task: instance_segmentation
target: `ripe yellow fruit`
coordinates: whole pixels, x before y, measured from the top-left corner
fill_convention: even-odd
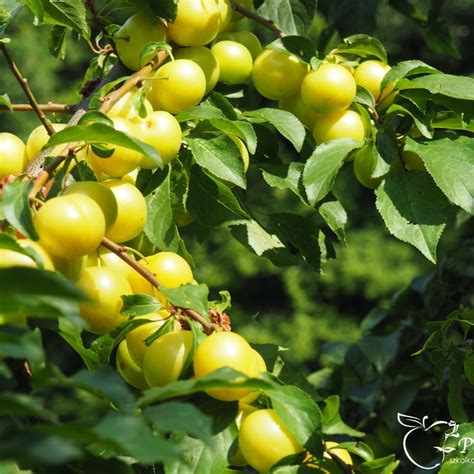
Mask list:
[[[303,80],[307,72],[307,66],[301,62],[296,56],[288,54],[284,52],[266,49],[259,55],[255,61],[252,73],[252,80],[255,87],[260,94],[266,98],[276,100],[295,95],[298,91]]]
[[[327,452],[330,451],[332,455],[336,456],[340,459],[346,464],[350,466],[353,462],[351,457],[349,453],[346,449],[341,448],[337,448],[338,443],[332,441],[328,441],[324,443],[325,447],[324,458],[331,458],[331,455]]]
[[[271,468],[275,464],[284,457],[304,451],[304,448],[298,442],[294,436],[283,423],[273,409],[263,409],[251,413],[242,421],[239,432],[239,447],[247,463],[260,473],[267,473]]]
[[[118,55],[122,63],[130,69],[137,70],[151,60],[154,54],[147,55],[140,65],[140,56],[143,49],[148,43],[157,42],[163,43],[167,41],[167,31],[166,27],[160,20],[155,17],[151,17],[143,13],[138,13],[129,18],[114,35],[114,41]]]
[[[115,242],[120,243],[130,240],[140,234],[146,224],[147,216],[147,208],[145,199],[138,189],[133,185],[123,180],[117,180],[113,179],[102,182],[102,184],[111,189],[116,199],[118,208],[117,217],[115,222],[111,228],[107,230],[106,236]]]
[[[255,370],[257,378],[263,373],[267,371],[266,363],[261,355],[255,350],[253,350],[254,358]],[[254,391],[239,399],[239,403],[248,405],[254,402],[260,395],[260,391]]]
[[[234,32],[230,32],[222,33],[217,39],[218,41],[227,40],[234,41],[241,44],[247,48],[250,52],[254,61],[255,61],[262,51],[262,46],[260,41],[256,35],[249,31],[236,31]]]
[[[216,0],[216,3],[219,10],[220,16],[220,25],[219,32],[225,31],[229,26],[232,20],[233,15],[233,11],[232,6],[229,0]]]
[[[234,41],[224,40],[216,43],[212,46],[211,50],[219,65],[219,81],[232,85],[241,84],[245,83],[252,73],[253,60],[249,50],[241,44]]]
[[[142,369],[134,362],[130,355],[126,341],[121,341],[117,349],[116,356],[116,364],[117,370],[124,380],[132,386],[141,390],[148,388],[148,386],[145,380]]]
[[[179,0],[176,18],[174,22],[169,24],[168,27],[170,38],[176,43],[182,46],[196,46],[208,44],[216,37],[220,30],[221,24],[221,14],[218,6],[215,0]]]
[[[21,139],[10,133],[0,133],[0,179],[12,174],[22,173],[26,169],[27,161],[25,150],[25,145]]]
[[[126,119],[132,119],[139,116],[137,111],[134,105],[134,101],[140,100],[139,99],[140,90],[135,89],[126,93],[116,102],[112,108],[107,114],[110,118],[118,117]],[[143,104],[147,115],[154,111],[153,110],[151,103],[144,97]]]
[[[356,83],[351,73],[343,65],[326,63],[321,65],[317,70],[312,71],[306,75],[301,84],[301,95],[303,100],[306,105],[317,112],[330,112],[341,111],[347,109],[355,99],[356,91]]]
[[[192,282],[194,277],[191,268],[184,258],[173,252],[160,252],[145,259],[141,259],[139,263],[149,270],[154,273],[160,285],[166,288],[175,288]],[[145,294],[154,295],[163,303],[167,302],[161,293],[157,290],[146,280],[135,271],[131,281],[132,289],[135,294]]]
[[[161,327],[170,315],[169,311],[164,309],[154,313],[135,317],[134,320],[150,320],[150,322],[142,325],[134,329],[127,333],[126,340],[130,355],[136,364],[141,367],[143,363],[143,359],[148,346],[145,345],[144,341]]]
[[[212,90],[213,90],[219,78],[219,64],[209,48],[202,46],[192,46],[194,47],[183,48],[179,49],[174,55],[175,59],[187,59],[193,61],[203,70],[206,80],[206,87],[205,94],[207,94]]]
[[[236,417],[235,421],[239,430],[243,420],[250,414],[258,410],[256,407],[246,404],[239,399],[239,410]],[[242,467],[248,465],[248,463],[243,456],[241,451],[238,446],[235,453],[232,457],[230,463],[233,466]]]
[[[28,162],[30,162],[42,151],[42,147],[49,141],[49,136],[44,126],[40,125],[33,130],[27,138],[25,151]],[[65,124],[56,123],[52,124],[55,131],[57,132],[65,128],[67,126]],[[48,150],[49,154],[52,155],[61,151],[61,145]]]
[[[205,339],[198,347],[195,354],[193,363],[196,377],[202,377],[211,373],[220,368],[229,367],[242,373],[250,377],[255,377],[259,375],[259,369],[256,363],[256,359],[254,351],[245,339],[241,336],[232,332],[215,332]],[[250,389],[244,388],[224,388],[222,389],[212,389],[207,392],[210,396],[219,400],[228,401],[238,400],[246,396],[250,393]]]
[[[163,111],[157,111],[149,114],[145,119],[135,118],[134,121],[137,127],[137,133],[136,137],[146,143],[154,147],[161,157],[164,164],[168,163],[177,156],[181,146],[182,136],[182,132],[179,123],[170,113]],[[143,156],[139,167],[150,169],[159,166],[147,156]]]
[[[401,153],[402,160],[407,170],[413,170],[426,171],[426,168],[424,162],[419,155],[414,152],[410,151],[403,150]]]
[[[106,174],[111,177],[119,178],[137,168],[142,160],[142,154],[136,151],[120,146],[113,145],[110,147],[114,150],[111,156],[107,158],[102,158],[94,153],[92,147],[89,148],[87,156],[88,161],[97,175],[101,172]],[[127,119],[119,117],[112,118],[114,128],[117,130],[131,136],[137,136],[138,134],[134,123]]]
[[[100,207],[104,215],[106,223],[106,229],[109,229],[116,221],[118,209],[117,206],[117,202],[112,191],[102,184],[94,181],[83,181],[81,182],[77,182],[72,184],[65,189],[63,195],[68,195],[75,194],[87,196],[94,200]]]
[[[146,351],[143,360],[143,370],[146,381],[150,387],[157,386],[162,386],[178,379],[182,372],[187,357],[192,347],[193,337],[191,331],[179,331],[177,332],[171,332],[164,335],[153,342]]]
[[[370,91],[376,101],[378,100],[381,92],[381,84],[385,75],[391,68],[386,64],[380,61],[372,60],[362,62],[355,70],[354,77],[356,83]]]
[[[78,286],[92,301],[80,303],[80,310],[81,316],[87,321],[91,331],[98,334],[104,334],[112,330],[119,324],[128,319],[120,314],[123,303],[121,296],[132,293],[131,288],[126,278],[105,267],[87,267],[78,282]]]
[[[313,130],[316,121],[318,117],[318,114],[308,107],[304,102],[299,91],[296,95],[280,99],[278,107],[282,110],[285,110],[292,113],[306,126],[311,130]]]
[[[356,112],[349,110],[334,112],[322,115],[318,117],[314,125],[313,134],[318,144],[336,139],[345,138],[361,141],[365,140],[365,127],[361,116]]]
[[[38,267],[37,263],[30,257],[21,253],[6,249],[0,249],[0,268],[6,268],[14,266],[21,266],[34,268]],[[40,261],[44,270],[54,270],[55,267],[49,254],[38,243],[28,239],[18,239],[17,244],[24,248],[28,248],[34,252]]]
[[[149,82],[150,89],[148,97],[156,110],[163,110],[175,114],[182,112],[197,105],[203,99],[206,89],[206,78],[203,71],[197,63],[186,59],[179,59],[167,63],[160,67]]]
[[[51,256],[67,259],[73,259],[93,252],[99,245],[104,236],[106,223],[104,215],[98,204],[88,196],[72,194],[68,196],[62,196],[53,198],[44,203],[35,216],[34,221],[39,237],[39,243]]]

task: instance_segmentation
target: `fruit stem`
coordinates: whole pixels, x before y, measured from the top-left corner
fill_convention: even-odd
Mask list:
[[[47,104],[38,104],[39,109],[45,112],[73,114],[77,106],[68,104],[56,104],[51,102]],[[33,107],[29,104],[11,104],[11,110],[6,106],[0,106],[0,112],[7,112],[12,110],[15,111],[34,111]]]
[[[9,68],[13,73],[26,96],[30,105],[35,112],[47,131],[50,137],[55,133],[54,127],[53,126],[40,107],[30,87],[29,86],[28,81],[22,74],[10,55],[5,44],[6,43],[0,43],[0,48],[5,58]]]
[[[280,38],[287,35],[279,29],[272,20],[267,19],[262,17],[253,11],[249,10],[232,0],[231,3],[234,10],[240,13],[244,16],[253,20],[261,24],[270,30]]]

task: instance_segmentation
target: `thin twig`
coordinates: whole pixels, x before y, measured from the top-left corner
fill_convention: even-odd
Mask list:
[[[234,1],[231,1],[234,10],[240,13],[244,16],[257,22],[261,24],[270,30],[280,38],[286,36],[284,32],[283,32],[277,27],[273,21],[262,17],[256,13],[242,6]]]
[[[43,112],[72,114],[76,111],[77,105],[63,104],[47,103],[49,104],[38,104],[38,108]],[[34,111],[34,108],[29,104],[11,104],[11,110],[15,111]],[[6,112],[11,111],[7,106],[0,106],[0,112]]]
[[[46,129],[48,134],[52,136],[55,132],[54,128],[52,124],[41,109],[29,86],[28,81],[22,74],[10,55],[5,44],[0,42],[0,48],[7,62],[8,66],[16,78],[19,84],[22,88],[27,98],[29,103]]]
[[[105,247],[114,253],[150,283],[155,288],[159,289],[160,284],[154,273],[149,270],[138,262],[127,253],[127,248],[119,245],[104,236],[101,245]],[[210,323],[197,312],[189,308],[183,308],[177,307],[176,309],[181,311],[185,315],[201,324],[207,333],[209,334],[214,330],[212,324]]]
[[[104,237],[101,243],[101,245],[105,247],[111,251],[119,257],[124,261],[132,268],[136,271],[144,278],[154,287],[159,288],[159,282],[154,274],[146,268],[138,263],[138,262],[127,253],[126,247],[121,246],[115,243],[108,238]]]
[[[110,111],[110,110],[125,94],[133,89],[146,79],[148,75],[161,65],[165,61],[168,56],[168,52],[164,50],[160,50],[153,60],[146,65],[141,69],[135,73],[118,88],[109,95],[105,97],[102,105],[99,110],[104,114]]]
[[[211,334],[214,330],[213,325],[210,323],[198,313],[195,311],[189,308],[180,308],[181,312],[185,315],[201,324],[207,334]]]
[[[151,72],[162,64],[168,56],[167,52],[163,50],[158,53],[153,60],[141,69],[133,74],[117,89],[107,96],[99,110],[103,113],[106,113],[128,92],[139,85]],[[54,167],[43,168],[44,159],[47,155],[40,154],[28,168],[28,173],[33,176],[36,176],[35,184],[32,190],[32,194],[39,192],[48,180],[52,172],[56,167],[60,165],[69,154],[74,145],[69,144],[62,150],[57,158],[54,162],[56,166]],[[80,103],[78,109],[69,122],[68,126],[76,124],[85,113],[89,104],[90,98],[93,94],[107,83],[114,80],[120,76],[117,71],[125,72],[124,66],[118,61],[106,78],[101,82],[90,96]]]

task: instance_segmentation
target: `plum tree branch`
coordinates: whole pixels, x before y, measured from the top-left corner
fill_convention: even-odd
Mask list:
[[[155,274],[143,266],[128,254],[126,247],[118,245],[109,239],[105,237],[102,240],[101,245],[114,253],[144,278],[153,286],[158,289],[159,289],[160,284],[155,275]],[[213,332],[213,325],[210,323],[197,312],[189,308],[175,308],[179,310],[185,315],[201,324],[207,333]]]
[[[236,2],[232,0],[231,2],[234,10],[240,13],[244,16],[257,22],[264,26],[275,34],[280,38],[286,36],[285,33],[280,30],[272,20],[267,19],[248,9],[242,6]]]
[[[140,84],[150,73],[164,62],[168,55],[166,51],[162,50],[146,65],[141,69],[133,74],[117,89],[103,99],[103,103],[99,110],[103,113],[107,113],[125,94]],[[54,166],[43,167],[47,153],[42,153],[29,165],[27,170],[30,175],[36,178],[31,194],[36,195],[47,182],[51,174],[66,158],[71,152],[73,145],[69,144],[61,151],[54,161]],[[92,93],[81,102],[67,126],[75,125],[86,112],[88,108],[91,98],[95,92],[99,90],[106,84],[120,77],[127,72],[127,71],[120,61],[117,62],[106,77],[102,80]]]
[[[57,104],[52,102],[45,104],[38,104],[38,108],[42,111],[48,113],[56,113],[73,114],[77,108],[77,105],[67,104]],[[0,106],[0,112],[8,112],[12,110],[22,112],[31,111],[35,111],[31,104],[11,104],[11,109],[6,106]]]
[[[30,87],[29,88],[28,80],[24,77],[9,53],[7,48],[5,44],[0,42],[0,49],[7,62],[8,66],[14,75],[22,89],[30,105],[35,112],[51,137],[55,132],[54,128],[52,124],[46,116],[43,111],[40,107]]]

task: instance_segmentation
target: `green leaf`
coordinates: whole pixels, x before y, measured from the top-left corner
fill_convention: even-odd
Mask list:
[[[51,54],[59,59],[64,60],[66,53],[66,37],[68,31],[66,27],[58,25],[54,25],[52,29],[48,42],[48,48]]]
[[[27,256],[31,258],[37,264],[39,268],[44,269],[44,261],[41,255],[32,247],[28,245],[28,241],[26,241],[26,246],[20,246],[16,240],[12,236],[5,234],[0,234],[0,248],[10,250]]]
[[[124,316],[131,317],[149,314],[154,312],[161,308],[162,304],[154,297],[149,295],[141,294],[137,294],[133,295],[125,295],[121,296],[123,301],[123,305],[121,309],[121,314]]]
[[[306,445],[316,433],[319,429],[321,425],[321,411],[311,396],[296,386],[284,385],[266,391],[265,393],[271,400],[273,407],[282,421],[295,436],[299,443]]]
[[[151,42],[146,44],[140,52],[139,61],[140,67],[145,66],[148,62],[152,61],[158,52],[163,50],[171,53],[173,48],[165,42]]]
[[[244,165],[240,152],[236,144],[226,135],[224,134],[217,136],[202,136],[204,137],[188,136],[184,140],[189,146],[195,160],[200,166],[206,169],[215,176],[223,180],[234,184],[244,189],[246,188],[246,181]]]
[[[468,381],[471,385],[474,385],[474,354],[472,354],[467,357],[464,361],[463,368],[464,366],[464,372]]]
[[[184,380],[174,381],[163,387],[156,387],[146,390],[138,401],[138,406],[143,407],[159,401],[217,388],[248,388],[254,390],[267,390],[273,387],[274,383],[270,381],[257,378],[249,378],[239,372],[227,367],[217,370],[203,377]]]
[[[64,380],[63,383],[66,386],[70,386],[84,390],[112,404],[123,413],[132,411],[134,404],[134,398],[127,386],[115,370],[110,367],[101,367],[94,370],[82,370],[76,373],[71,377]]]
[[[346,449],[348,451],[360,457],[365,461],[371,461],[375,458],[372,449],[367,444],[360,441],[355,442],[347,442],[339,443],[338,448]]]
[[[166,474],[198,474],[223,473],[229,463],[228,458],[228,453],[236,438],[238,433],[236,425],[229,425],[228,427],[220,431],[208,442],[188,436],[175,436],[171,439],[176,442],[183,459],[165,463],[165,470]]]
[[[305,188],[309,203],[314,205],[325,197],[331,190],[334,184],[336,177],[346,158],[353,150],[362,146],[362,142],[344,139],[338,139],[318,146],[307,162],[303,174],[303,184]]]
[[[10,98],[9,98],[8,94],[2,94],[4,95],[0,95],[0,108],[7,107],[5,108],[9,109],[12,113],[13,111]]]
[[[302,163],[294,161],[287,165],[285,164],[278,165],[272,164],[263,164],[261,167],[263,177],[265,181],[269,186],[278,188],[279,189],[289,189],[301,199],[303,203],[306,203],[306,199],[303,192],[300,191],[300,183],[304,168],[304,164]]]
[[[377,200],[376,206],[390,232],[396,237],[403,241],[411,244],[420,250],[422,254],[432,262],[436,262],[436,247],[447,222],[447,209],[449,205],[448,201],[425,172],[410,171],[399,175],[387,177],[376,191]]]
[[[63,316],[71,318],[79,316],[78,301],[85,299],[84,294],[70,281],[66,279],[56,272],[46,271],[34,268],[20,267],[0,268],[0,313],[21,313],[44,317],[54,317]]]
[[[265,18],[273,21],[282,31],[288,35],[303,35],[307,33],[312,24],[313,18],[316,12],[317,1],[309,0],[266,0],[257,10],[259,14]]]
[[[433,136],[433,130],[430,117],[417,107],[413,104],[406,104],[403,106],[399,104],[392,104],[385,113],[388,115],[396,115],[407,116],[412,118],[415,125],[424,137],[431,139]]]
[[[167,288],[160,286],[160,292],[173,304],[180,307],[193,309],[207,319],[208,317],[208,310],[207,299],[209,292],[208,287],[204,284],[194,285],[196,284],[189,284],[174,288]]]
[[[18,230],[27,237],[33,240],[38,240],[38,235],[34,226],[29,203],[29,195],[33,187],[33,182],[30,180],[27,181],[18,180],[6,184],[3,190],[3,200],[2,198],[3,211],[6,219],[14,228]]]
[[[317,55],[316,49],[312,41],[307,38],[303,36],[290,36],[292,35],[279,38],[266,46],[267,49],[269,49],[286,52],[297,56],[303,59],[306,63],[310,63],[311,59]]]
[[[463,393],[463,386],[461,374],[462,374],[462,366],[458,364],[451,368],[448,384],[448,406],[450,415],[452,419],[459,423],[465,423],[469,421],[468,416],[464,408]]]
[[[79,2],[75,0],[41,0],[45,13],[44,22],[50,24],[61,25],[72,29],[78,33],[88,41],[90,38],[91,32],[87,20],[87,14],[85,6],[83,2]]]
[[[99,364],[98,354],[91,349],[85,347],[82,338],[82,328],[68,319],[64,318],[60,318],[58,322],[58,333],[79,355],[88,369],[96,368]]]
[[[474,101],[474,78],[463,76],[457,76],[446,74],[431,74],[411,79],[403,79],[398,82],[397,87],[402,90],[411,89],[424,89],[433,94],[440,94],[449,97]]]
[[[145,2],[148,6],[150,10],[154,15],[163,19],[171,23],[175,21],[177,12],[177,0],[161,0],[157,2],[153,0],[145,0]]]
[[[38,328],[33,331],[21,327],[9,328],[4,326],[0,328],[0,358],[5,358],[24,359],[36,364],[43,363],[45,355],[43,350],[41,333]]]
[[[250,123],[243,121],[232,121],[226,118],[214,118],[209,120],[210,124],[217,129],[223,131],[224,133],[236,135],[245,141],[247,147],[250,154],[254,154],[256,150],[257,144],[257,138],[253,127]]]
[[[231,120],[237,120],[238,116],[236,110],[233,106],[231,102],[223,95],[217,92],[212,91],[207,98],[203,104],[204,104],[218,108],[222,112],[224,116]]]
[[[212,434],[211,430],[212,426],[212,422],[210,418],[201,412],[197,407],[190,403],[175,401],[171,401],[166,403],[145,408],[143,412],[144,416],[151,422],[155,429],[162,433],[185,433],[197,438],[201,439],[208,443],[211,442]]]
[[[272,108],[263,108],[252,111],[244,112],[244,115],[252,121],[256,123],[263,123],[267,122],[274,126],[282,136],[289,140],[297,151],[301,151],[305,137],[305,129],[301,122],[291,113],[289,112]]]
[[[462,136],[443,138],[431,141],[423,141],[417,142],[407,137],[405,149],[414,152],[420,156],[425,164],[426,169],[433,178],[436,184],[452,202],[471,214],[474,214],[474,139]]]
[[[100,437],[109,442],[112,442],[120,454],[124,454],[132,457],[142,463],[146,464],[150,464],[178,459],[180,455],[178,450],[172,441],[165,439],[153,432],[149,426],[144,421],[143,417],[111,412],[94,429]]]
[[[363,34],[358,34],[345,38],[343,44],[338,45],[332,54],[354,54],[363,57],[376,57],[386,64],[387,60],[387,55],[383,44],[376,38]]]
[[[387,85],[391,84],[396,83],[401,79],[413,75],[422,74],[439,73],[439,71],[431,66],[430,66],[422,61],[416,60],[410,60],[406,61],[403,61],[397,64],[390,69],[385,75],[382,82],[381,87],[382,91]]]
[[[392,474],[399,465],[399,461],[395,460],[395,455],[393,454],[388,456],[364,462],[358,466],[359,472],[365,474]]]
[[[144,231],[146,236],[152,243],[162,250],[178,251],[180,239],[175,222],[172,205],[171,183],[170,179],[171,173],[171,167],[167,167],[159,174],[164,175],[161,182],[151,193],[146,196],[147,210],[147,220]]]
[[[0,5],[0,35],[3,34],[10,23],[16,16],[20,12],[21,6],[14,0],[2,0],[2,2]]]
[[[71,171],[71,175],[74,177],[75,181],[97,181],[97,178],[94,172],[88,163],[84,160],[75,164],[75,165]]]
[[[355,102],[364,105],[369,108],[375,110],[375,99],[371,92],[365,88],[359,85],[357,85],[357,94],[356,92]]]
[[[310,218],[290,213],[280,213],[270,215],[273,229],[281,242],[290,242],[301,254],[306,263],[319,270],[321,265],[318,240],[319,232],[319,228],[314,224]]]
[[[226,118],[224,114],[221,109],[213,105],[210,105],[205,103],[201,103],[201,104],[186,111],[178,114],[174,117],[180,122],[192,120],[203,120],[218,119],[222,119]]]
[[[283,244],[277,236],[268,232],[255,220],[243,220],[238,223],[238,225],[232,225],[232,232],[235,238],[240,241],[243,245],[248,246],[258,255],[260,256],[267,252],[284,248]]]
[[[161,167],[164,167],[161,158],[155,148],[133,137],[102,123],[89,123],[86,125],[81,125],[69,126],[54,134],[43,148],[44,149],[61,144],[76,142],[99,143],[110,145],[118,145],[141,153],[148,157]]]
[[[341,242],[346,243],[345,231],[345,227],[347,223],[347,214],[345,210],[340,202],[336,200],[337,201],[328,201],[323,203],[318,209],[319,212],[322,217]]]
[[[200,224],[206,227],[217,227],[223,225],[227,225],[238,222],[249,217],[245,210],[242,208],[233,192],[224,184],[207,175],[201,170],[199,166],[193,166],[191,170],[189,192],[187,203],[187,207],[190,213],[195,216]]]

